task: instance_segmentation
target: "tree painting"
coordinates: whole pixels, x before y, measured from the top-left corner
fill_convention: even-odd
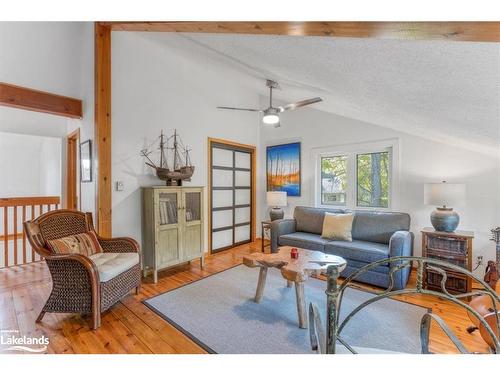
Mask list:
[[[368,207],[388,207],[389,201],[389,156],[388,152],[381,152],[377,153],[357,154],[357,205]]]
[[[267,191],[286,191],[288,196],[300,196],[301,192],[300,169],[300,142],[273,146],[267,147],[266,157],[267,161],[266,165],[267,171]]]

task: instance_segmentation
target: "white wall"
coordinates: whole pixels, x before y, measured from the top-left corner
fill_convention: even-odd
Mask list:
[[[0,186],[0,197],[41,196],[60,196],[61,192],[61,138],[24,135],[0,132],[0,172],[3,177]]]
[[[392,208],[396,211],[408,212],[412,219],[412,230],[416,235],[416,255],[421,254],[420,231],[424,226],[430,226],[429,215],[433,208],[423,205],[423,184],[427,182],[438,182],[442,180],[466,183],[467,194],[465,207],[456,208],[461,217],[460,229],[475,231],[474,256],[482,255],[487,259],[494,259],[494,245],[488,238],[490,229],[499,225],[500,218],[499,207],[499,194],[500,188],[497,176],[499,172],[499,156],[463,149],[363,122],[312,109],[303,109],[283,114],[281,128],[275,129],[261,126],[260,134],[259,181],[259,196],[258,218],[265,218],[269,214],[265,202],[265,146],[292,141],[302,141],[302,197],[289,197],[289,206],[286,211],[286,216],[291,216],[295,205],[314,205],[314,161],[311,155],[314,148],[390,139],[399,139],[400,163],[400,188],[399,205]]]
[[[61,138],[76,128],[81,127],[81,141],[93,138],[93,95],[93,66],[94,62],[93,29],[93,22],[0,22],[0,51],[9,51],[2,54],[0,61],[0,81],[58,94],[83,99],[84,116],[82,120],[74,120],[63,117],[12,108],[0,107],[0,131],[23,134],[57,137]],[[94,212],[95,202],[94,183],[82,184],[81,191],[82,210]],[[60,156],[65,157],[65,146],[63,142]],[[24,147],[24,152],[31,152]],[[53,150],[46,150],[52,154]]]
[[[185,182],[186,186],[207,186],[207,137],[215,137],[253,145],[258,144],[258,114],[217,110],[216,105],[234,105],[257,106],[259,98],[254,91],[246,88],[244,83],[247,78],[231,68],[212,60],[184,49],[185,41],[174,34],[136,33],[127,32],[112,34],[112,119],[113,123],[112,134],[113,184],[119,180],[124,182],[124,191],[113,191],[113,235],[129,235],[141,242],[141,186],[159,185],[163,184],[145,164],[139,152],[156,139],[162,129],[170,135],[176,127],[185,144],[192,148],[191,159],[196,169],[191,182]]]

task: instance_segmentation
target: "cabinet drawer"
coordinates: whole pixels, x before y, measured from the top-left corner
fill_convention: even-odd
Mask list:
[[[447,273],[447,279],[445,284],[448,291],[457,293],[463,293],[467,292],[468,285],[466,276],[460,276],[451,273]],[[428,270],[426,272],[426,284],[428,288],[441,291],[441,286],[442,274]]]
[[[452,238],[440,236],[428,236],[427,245],[428,249],[432,251],[439,251],[443,253],[467,255],[467,240],[460,238]]]
[[[453,255],[446,252],[439,251],[428,249],[427,248],[426,255],[429,259],[430,258],[447,262],[462,267],[466,269],[468,268],[468,260],[466,256],[458,255]]]

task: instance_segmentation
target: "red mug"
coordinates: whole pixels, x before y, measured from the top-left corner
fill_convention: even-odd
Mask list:
[[[298,259],[299,253],[298,254],[298,249],[296,248],[292,248],[290,252],[291,258],[294,259]]]

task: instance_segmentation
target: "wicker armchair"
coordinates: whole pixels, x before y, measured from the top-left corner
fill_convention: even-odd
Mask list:
[[[135,288],[136,293],[139,293],[141,280],[140,261],[134,265],[108,280],[100,281],[106,277],[100,277],[101,267],[89,257],[78,254],[55,254],[46,246],[46,241],[94,230],[91,213],[87,213],[71,210],[56,210],[44,214],[34,220],[25,222],[24,226],[27,237],[32,247],[40,256],[44,257],[52,278],[52,291],[46,303],[36,321],[40,322],[46,312],[92,314],[91,329],[96,329],[100,326],[101,312],[105,311]],[[108,239],[97,236],[104,253],[139,253],[140,249],[138,243],[130,238],[118,238]]]

